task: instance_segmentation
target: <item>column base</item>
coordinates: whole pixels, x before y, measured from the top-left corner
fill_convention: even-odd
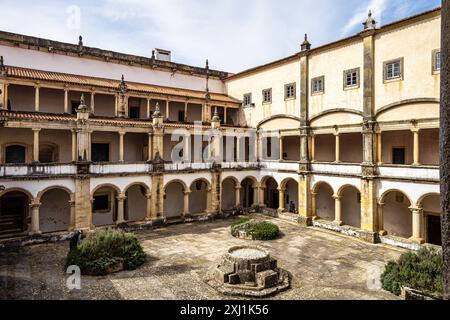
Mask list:
[[[300,216],[299,215],[298,220],[299,225],[300,225],[304,227],[309,227],[313,226],[313,217],[306,217]]]
[[[31,231],[27,234],[30,236],[42,236],[42,232],[40,231]]]
[[[412,237],[408,239],[410,240],[408,241],[410,241],[416,244],[424,244],[425,242],[425,240],[421,238],[419,238]]]
[[[387,232],[383,230],[382,230],[377,233],[381,236],[386,236],[387,234]]]
[[[343,221],[339,221],[335,220],[334,222],[333,220],[333,224],[339,226],[343,226],[344,225]]]

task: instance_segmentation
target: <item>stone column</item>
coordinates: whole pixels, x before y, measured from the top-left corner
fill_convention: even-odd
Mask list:
[[[224,124],[227,124],[227,107],[224,107]]]
[[[39,134],[41,129],[37,128],[34,128],[32,129],[33,133],[33,162],[39,162]]]
[[[185,104],[184,115],[184,121],[187,122],[188,118],[188,103],[186,100]]]
[[[64,91],[64,113],[68,114],[72,112],[69,112],[69,99],[68,94],[69,96],[69,92],[66,88]]]
[[[170,113],[169,104],[170,106],[170,101],[168,100],[166,100],[166,120],[169,120]]]
[[[39,112],[40,108],[40,88],[39,86],[35,86],[35,111],[38,112]]]
[[[280,136],[279,141],[279,160],[282,161],[284,160],[283,154],[284,152],[284,148],[283,144],[284,140],[283,142],[284,137]]]
[[[283,188],[278,188],[279,194],[279,205],[278,212],[282,213],[283,212],[285,211],[285,205],[284,201],[285,199],[285,189]]]
[[[95,93],[93,92],[91,92],[90,101],[90,106],[91,114],[95,114]]]
[[[236,186],[235,189],[235,204],[236,208],[242,207],[241,206],[241,193],[242,187],[240,186]]]
[[[423,208],[411,207],[410,209],[412,213],[412,222],[413,220],[412,227],[412,234],[413,234],[411,239],[415,242],[422,243],[424,242],[422,228],[423,230]]]
[[[212,188],[208,188],[207,191],[207,204],[206,213],[208,214],[213,212],[212,195]]]
[[[155,218],[164,218],[164,191],[163,174],[158,172],[154,174],[152,178],[151,201],[151,205],[152,217]]]
[[[125,194],[121,193],[117,198],[117,219],[116,224],[119,225],[126,222],[125,221],[124,212],[125,212],[124,203],[126,199],[126,198]]]
[[[152,206],[151,199],[151,193],[148,193],[145,195],[146,199],[146,220],[148,221],[152,219],[152,215],[151,204]]]
[[[241,140],[240,138],[240,134],[238,134],[236,141],[236,162],[241,162],[241,158],[240,145]]]
[[[255,206],[258,206],[262,208],[266,207],[264,200],[264,198],[265,186],[264,186],[259,183],[259,184],[256,185],[254,189],[254,198]]]
[[[71,147],[72,155],[71,153],[72,162],[76,162],[77,160],[77,132],[76,130],[72,130],[72,149]]]
[[[3,82],[0,82],[0,110],[7,110],[8,104],[8,84]]]
[[[30,230],[29,234],[32,236],[35,235],[39,235],[41,234],[39,222],[40,218],[39,219],[40,209],[41,203],[37,202],[38,201],[34,201],[30,204],[31,214],[31,221]]]
[[[191,191],[189,190],[183,192],[184,194],[183,212],[183,218],[184,218],[190,214],[189,209],[189,197],[191,193]]]
[[[419,144],[420,138],[420,131],[419,129],[416,129],[412,130],[414,137],[414,144],[413,159],[414,157],[413,164],[415,166],[420,166],[420,142]]]
[[[147,108],[146,113],[147,111],[146,118],[149,119],[151,118],[151,99],[148,98],[147,101]]]
[[[149,132],[151,133],[148,133],[148,152],[147,159],[149,162],[152,161],[152,137],[153,133]]]
[[[342,225],[343,225],[341,209],[341,197],[337,195],[332,196],[335,200],[335,219],[334,223],[341,226]]]
[[[124,162],[124,137],[126,133],[124,132],[119,132],[119,162]]]
[[[75,230],[88,230],[92,228],[92,201],[90,186],[90,179],[88,174],[79,174],[76,176],[75,183]]]
[[[317,193],[313,192],[311,192],[311,215],[313,219],[313,220],[318,218],[317,213],[317,207],[316,203],[317,199]]]
[[[378,132],[380,133],[377,133],[377,159],[378,165],[382,165],[383,164],[382,157],[382,132]]]
[[[339,133],[335,133],[335,161],[336,163],[340,163],[340,135]]]
[[[70,211],[70,222],[69,231],[71,231],[75,230],[76,222],[76,210],[75,208],[76,204],[75,200],[71,200],[69,201]]]
[[[379,234],[383,236],[387,234],[387,233],[384,229],[384,207],[385,203],[381,202],[379,203],[378,204],[378,215],[377,224]]]

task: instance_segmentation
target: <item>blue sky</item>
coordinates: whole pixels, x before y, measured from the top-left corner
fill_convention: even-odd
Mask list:
[[[2,15],[0,22],[0,30],[47,38],[72,43],[78,43],[78,35],[83,35],[85,45],[111,50],[146,56],[150,56],[154,47],[173,50],[173,61],[202,67],[206,58],[210,59],[210,67],[235,73],[298,52],[304,33],[308,33],[311,43],[316,46],[342,38],[360,31],[368,10],[372,9],[377,22],[385,24],[433,8],[440,6],[440,0],[144,0],[82,0],[78,1],[44,0],[0,0]]]

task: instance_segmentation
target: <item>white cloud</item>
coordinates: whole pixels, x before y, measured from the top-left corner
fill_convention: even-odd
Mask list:
[[[208,57],[212,68],[235,72],[284,57],[297,52],[302,41],[304,33],[308,33],[314,47],[362,30],[362,22],[366,19],[368,10],[372,9],[377,21],[381,23],[381,16],[387,7],[394,16],[389,15],[389,19],[399,19],[403,13],[412,14],[411,10],[424,10],[432,0],[348,0],[344,1],[328,0],[147,0],[79,0],[75,1],[43,0],[38,1],[30,0],[0,0],[2,15],[0,22],[0,30],[36,36],[44,38],[73,43],[77,43],[79,34],[83,35],[85,45],[139,55],[150,56],[151,50],[157,47],[172,50],[174,62],[202,66]],[[81,7],[81,28],[77,30],[68,29],[66,8],[74,3]]]
[[[362,24],[367,18],[369,10],[371,10],[376,21],[377,21],[379,25],[382,21],[382,16],[384,11],[387,7],[387,0],[371,0],[369,4],[365,6],[361,6],[358,10],[357,9],[342,30],[342,36],[348,35],[354,28]]]

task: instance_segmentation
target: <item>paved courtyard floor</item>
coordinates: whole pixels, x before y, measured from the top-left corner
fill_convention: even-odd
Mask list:
[[[66,287],[67,275],[63,271],[65,257],[68,251],[68,243],[45,244],[22,248],[14,251],[0,252],[0,299],[225,299],[201,280],[206,271],[217,265],[221,257],[229,247],[243,244],[260,245],[270,251],[272,256],[278,259],[279,266],[291,272],[293,276],[292,289],[270,299],[399,299],[383,290],[369,290],[367,283],[368,275],[372,274],[375,267],[384,265],[387,261],[398,258],[404,251],[381,245],[371,245],[351,238],[312,228],[305,228],[289,222],[276,219],[271,220],[279,225],[283,235],[279,240],[268,242],[255,242],[237,239],[231,237],[229,227],[233,219],[201,223],[175,225],[151,231],[136,232],[148,255],[147,262],[136,271],[127,271],[103,277],[82,277],[82,290],[69,291]]]

